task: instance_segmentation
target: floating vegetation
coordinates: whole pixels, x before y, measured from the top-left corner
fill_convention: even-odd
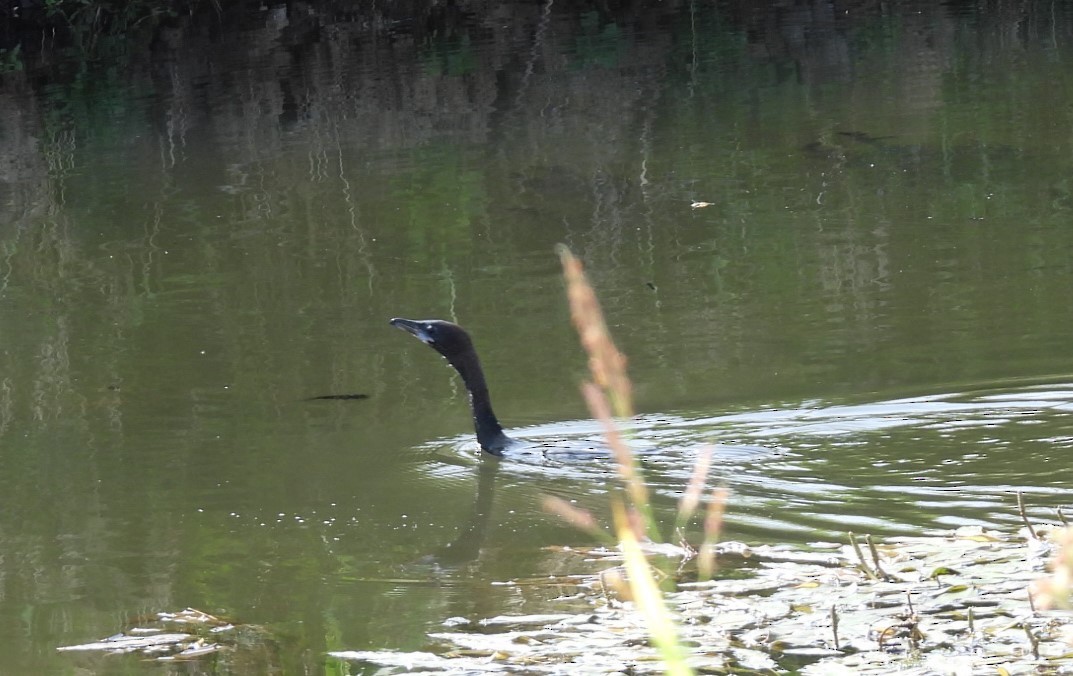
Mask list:
[[[195,661],[224,652],[234,653],[236,647],[258,650],[255,646],[263,646],[266,642],[263,630],[249,625],[236,625],[213,615],[191,608],[176,612],[160,612],[150,617],[140,619],[124,632],[94,642],[57,648],[58,652],[116,655],[132,654],[158,662],[178,662]],[[249,662],[248,656],[242,661]]]
[[[816,543],[805,549],[720,543],[717,554],[734,575],[719,580],[680,583],[666,598],[677,620],[680,643],[688,649],[687,662],[698,672],[718,674],[941,674],[1006,674],[1073,673],[1073,613],[1042,609],[1030,601],[1029,585],[1043,577],[1055,547],[1050,538],[1055,527],[1036,524],[1034,538],[1025,527],[1016,536],[973,527],[931,536],[889,538],[881,543],[858,537],[855,544]],[[441,631],[429,634],[429,646],[419,652],[353,651],[330,653],[338,659],[376,665],[390,673],[453,672],[473,673],[509,669],[535,673],[661,673],[665,667],[650,643],[643,618],[633,604],[602,588],[600,575],[593,573],[582,594],[558,601],[570,612],[477,619],[451,618]],[[576,549],[580,566],[594,561],[605,567],[620,556],[613,549]]]

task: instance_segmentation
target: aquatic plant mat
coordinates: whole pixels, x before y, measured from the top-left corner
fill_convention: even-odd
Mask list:
[[[263,642],[264,630],[250,625],[236,625],[213,615],[191,608],[175,612],[160,612],[148,617],[140,618],[123,632],[91,643],[58,647],[59,652],[105,655],[119,655],[132,654],[144,659],[165,662],[197,661],[224,651],[233,651],[237,646]]]
[[[1037,526],[1012,535],[972,528],[930,536],[891,538],[876,544],[866,537],[851,538],[854,544],[819,544],[798,548],[723,543],[719,548],[725,578],[702,583],[681,582],[666,598],[678,621],[682,643],[690,650],[689,663],[698,673],[719,674],[1002,674],[1073,674],[1073,612],[1033,608],[1028,586],[1046,576],[1055,547],[1049,540],[1050,527]],[[663,666],[648,641],[643,617],[629,603],[618,600],[606,575],[590,574],[577,583],[578,593],[559,598],[564,612],[552,614],[448,619],[443,630],[429,634],[427,649],[418,652],[352,651],[330,653],[334,658],[379,667],[378,673],[477,673],[493,671],[520,673],[660,673]],[[617,552],[599,549],[575,549],[579,567],[614,568]]]

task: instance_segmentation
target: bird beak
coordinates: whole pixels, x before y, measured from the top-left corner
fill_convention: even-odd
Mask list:
[[[425,329],[424,322],[417,321],[401,318],[394,318],[390,320],[390,324],[407,332],[416,337],[423,342],[430,345],[433,341],[431,336]]]

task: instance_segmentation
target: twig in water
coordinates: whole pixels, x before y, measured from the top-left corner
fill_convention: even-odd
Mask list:
[[[1026,513],[1024,500],[1022,491],[1018,491],[1016,494],[1019,513],[1032,539],[1039,539],[1033,527],[1029,521]]]
[[[1025,632],[1032,647],[1032,652],[1034,659],[1038,660],[1040,659],[1039,646],[1039,638],[1032,632],[1031,628],[1028,624],[1024,624],[1023,627]]]
[[[867,534],[865,538],[872,556],[876,573],[879,578],[885,581],[889,581],[893,578],[883,570],[880,563],[880,559],[877,547],[874,543],[871,534]]]
[[[848,532],[848,536],[850,543],[858,558],[859,562],[858,566],[870,579],[874,580],[878,579],[876,574],[867,563],[864,557],[863,552],[860,547],[853,532]]]
[[[838,632],[838,617],[835,605],[832,605],[830,612],[833,636],[834,646],[835,650],[840,650],[840,642]]]
[[[1068,527],[1069,523],[1062,510],[1059,506],[1056,511],[1057,511],[1057,515],[1063,526]]]
[[[916,615],[912,602],[912,593],[907,591],[906,594],[907,598],[908,614],[906,625],[908,629],[908,638],[910,646],[913,650],[919,649],[920,643],[925,637],[923,633],[919,628],[919,619]]]

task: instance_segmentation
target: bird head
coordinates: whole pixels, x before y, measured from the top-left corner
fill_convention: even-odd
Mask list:
[[[390,320],[391,325],[406,331],[431,347],[449,360],[454,356],[473,350],[472,342],[466,331],[456,324],[447,321],[434,319],[424,320],[413,320],[401,318],[394,318]]]

